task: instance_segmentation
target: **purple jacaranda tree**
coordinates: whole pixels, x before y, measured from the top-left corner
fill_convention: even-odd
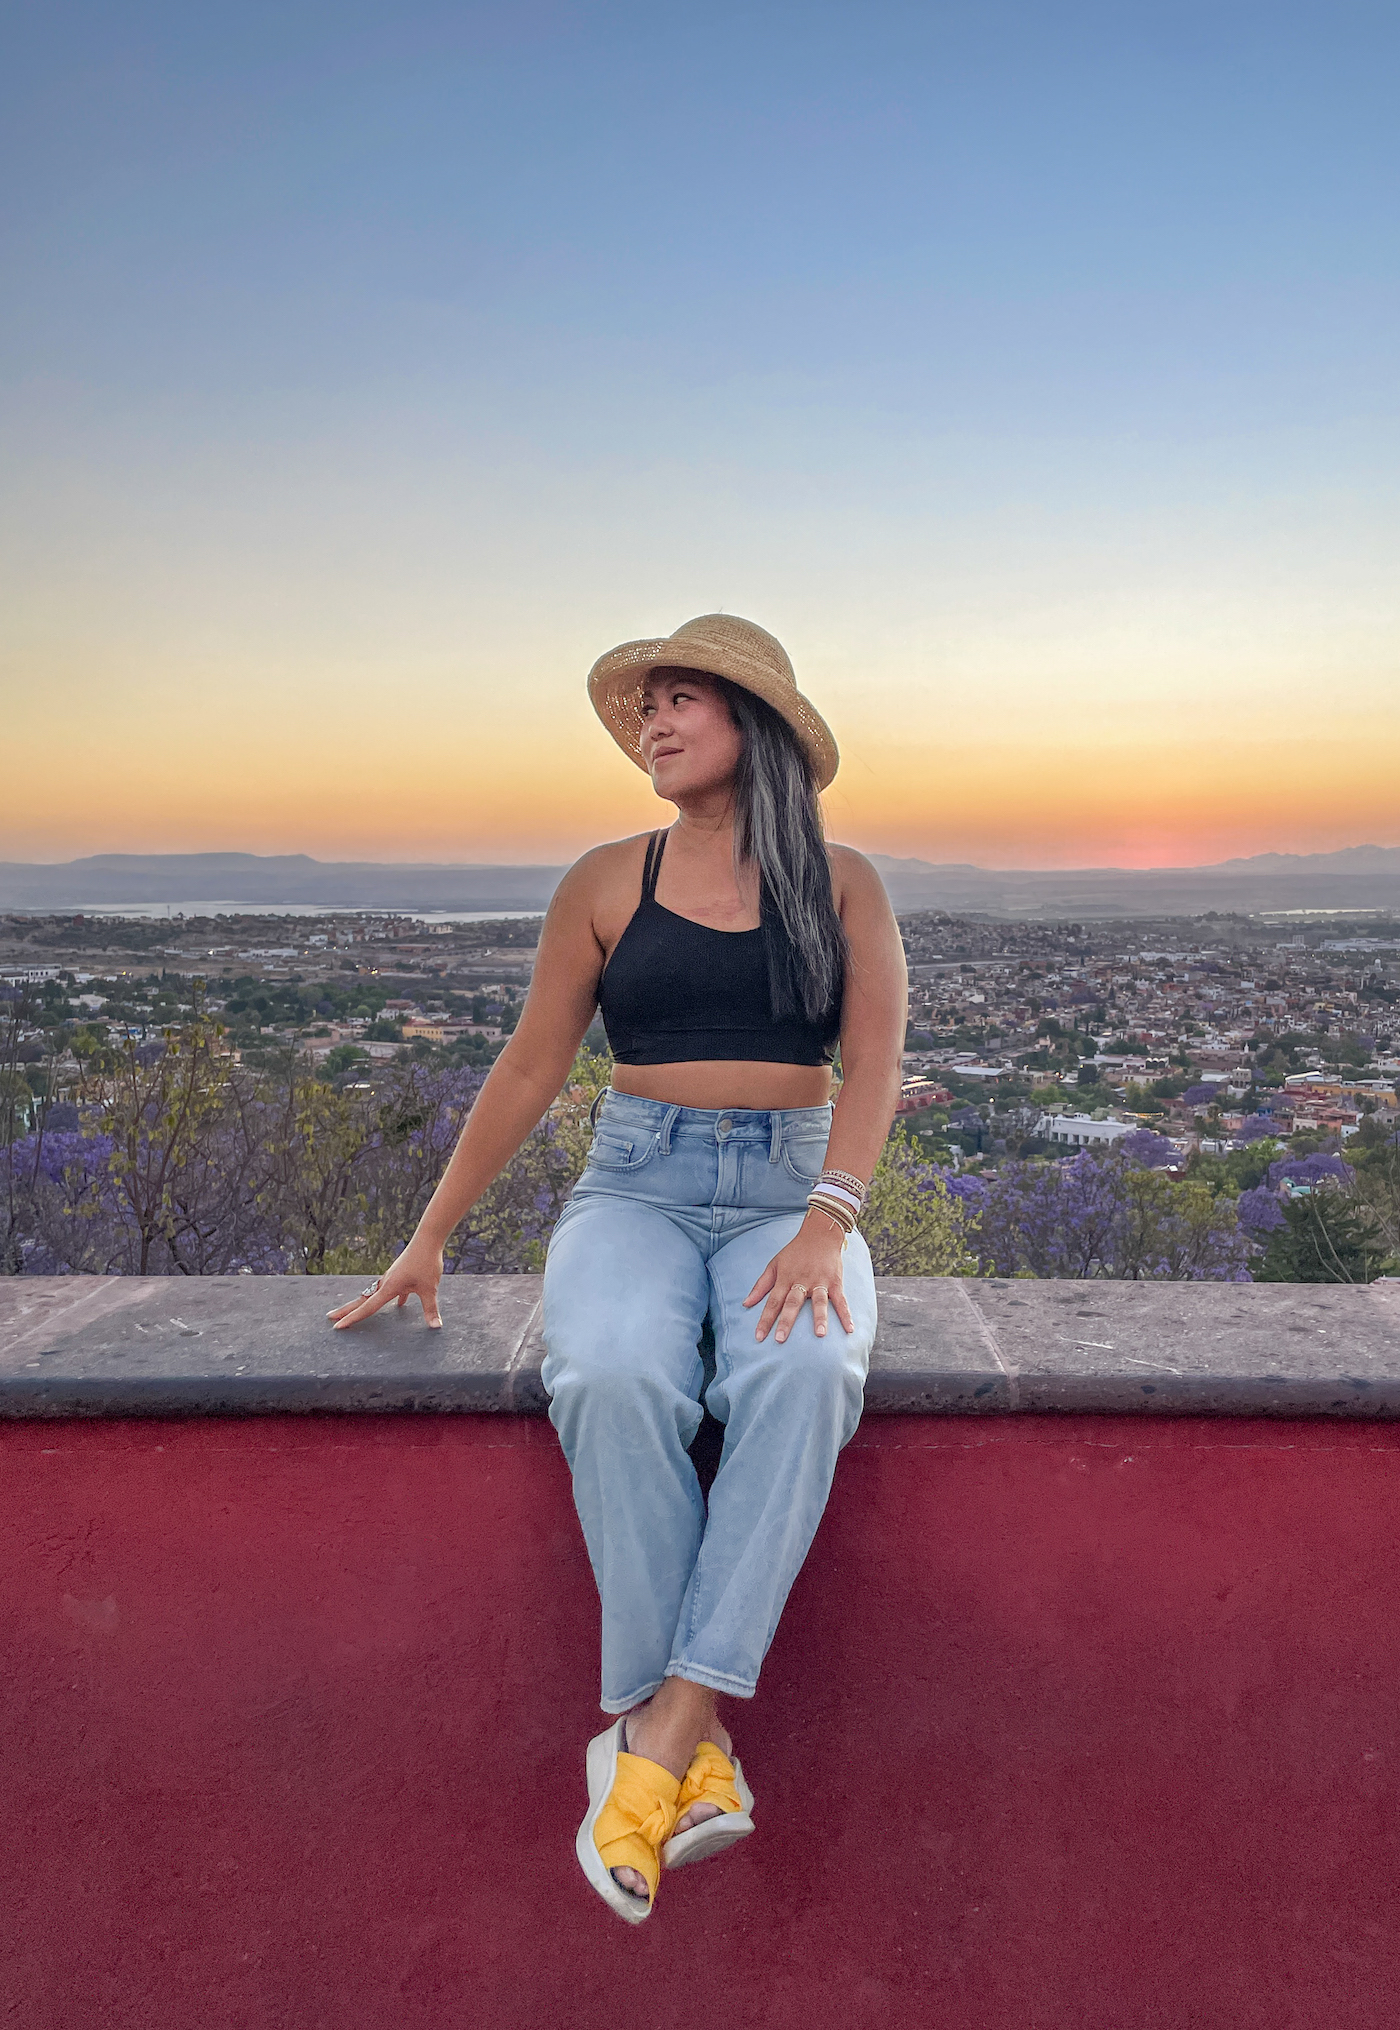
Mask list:
[[[876,1164],[860,1225],[877,1275],[951,1276],[976,1273],[976,1260],[967,1244],[974,1219],[966,1195],[950,1193],[943,1175],[919,1155],[915,1144],[905,1134],[896,1134],[887,1141]]]
[[[1237,1217],[1240,1227],[1252,1238],[1262,1239],[1271,1232],[1281,1229],[1286,1224],[1278,1190],[1262,1184],[1242,1192],[1237,1202]]]
[[[409,1240],[446,1167],[469,1112],[485,1081],[485,1073],[468,1067],[441,1069],[415,1063],[400,1064],[377,1100],[377,1121],[361,1168],[368,1226],[381,1237],[381,1249],[373,1265],[380,1268]],[[451,1250],[443,1263],[449,1274],[463,1266]]]
[[[411,1233],[448,1163],[467,1116],[485,1082],[485,1073],[469,1067],[438,1069],[412,1062],[400,1065],[379,1098],[366,1181],[373,1213],[383,1226],[405,1238]]]
[[[1139,1128],[1130,1131],[1117,1145],[1118,1151],[1130,1162],[1149,1168],[1162,1168],[1176,1164],[1180,1159],[1178,1151],[1170,1139],[1150,1129]]]
[[[12,1193],[16,1210],[15,1267],[33,1274],[124,1273],[128,1255],[127,1236],[121,1217],[120,1196],[111,1173],[112,1141],[101,1135],[66,1131],[26,1135],[0,1151],[7,1190]]]
[[[1354,1171],[1339,1155],[1329,1152],[1316,1152],[1305,1156],[1284,1156],[1272,1163],[1268,1173],[1268,1183],[1276,1188],[1284,1182],[1311,1186],[1324,1182],[1330,1182],[1346,1188],[1354,1181]]]
[[[1009,1276],[1025,1270],[1042,1277],[1081,1277],[1102,1271],[1112,1256],[1114,1233],[1123,1213],[1118,1167],[1085,1151],[1052,1163],[1010,1162],[988,1180],[975,1244],[985,1272]]]
[[[586,1051],[579,1054],[568,1088],[473,1208],[449,1252],[448,1268],[467,1273],[536,1271],[542,1268],[550,1234],[587,1159],[591,1138],[590,1108],[607,1081],[611,1061]]]
[[[1347,1191],[1354,1184],[1355,1174],[1351,1166],[1335,1153],[1319,1152],[1304,1157],[1284,1156],[1271,1163],[1263,1183],[1240,1194],[1237,1206],[1238,1224],[1251,1238],[1263,1243],[1270,1234],[1282,1230],[1287,1224],[1285,1209],[1288,1184],[1302,1185],[1312,1189],[1323,1184]]]
[[[85,1065],[82,1106],[66,1105],[61,1128],[9,1139],[0,1150],[0,1176],[10,1214],[9,1267],[22,1272],[159,1274],[371,1272],[385,1267],[413,1232],[485,1079],[481,1071],[401,1062],[382,1084],[339,1091],[293,1059],[265,1072],[245,1071],[221,1050],[217,1025],[200,1018],[148,1045],[132,1044]],[[597,1060],[582,1055],[574,1083],[474,1208],[447,1254],[448,1271],[537,1269],[555,1220],[587,1157],[589,1105],[601,1081]]]
[[[222,1087],[217,1108],[169,1178],[162,1238],[171,1271],[183,1274],[282,1273],[288,1265],[284,1240],[258,1197],[268,1169],[271,1150],[268,1130],[271,1111],[258,1084],[242,1077],[229,1077]]]
[[[230,1102],[241,1090],[219,1048],[220,1026],[199,1013],[187,1024],[144,1044],[127,1043],[101,1081],[93,1104],[94,1124],[113,1145],[108,1167],[124,1205],[135,1256],[130,1273],[209,1272],[211,1254],[221,1256],[232,1228],[231,1208],[247,1190],[250,1157],[229,1161],[230,1132],[236,1133],[237,1110]],[[188,1263],[182,1249],[194,1241],[196,1260]]]
[[[1111,1277],[1120,1279],[1249,1280],[1247,1237],[1238,1229],[1233,1201],[1217,1197],[1199,1180],[1174,1181],[1162,1173],[1161,1150],[1140,1144],[1136,1160],[1126,1137],[1111,1152],[1085,1151],[1055,1162],[1012,1161],[990,1175],[969,1177],[927,1168],[930,1189],[935,1179],[947,1199],[965,1210],[969,1244],[980,1274],[1064,1278]],[[1166,1143],[1166,1138],[1149,1136],[1149,1143]]]
[[[472,1273],[506,1273],[542,1270],[549,1237],[582,1168],[581,1156],[567,1125],[548,1115],[525,1141],[511,1161],[477,1201],[449,1249],[446,1264],[450,1271]]]
[[[263,1098],[265,1159],[257,1199],[282,1252],[286,1269],[308,1273],[356,1273],[383,1270],[411,1234],[447,1162],[483,1078],[469,1069],[438,1071],[413,1063],[398,1066],[383,1089],[336,1089],[297,1067]]]
[[[17,1266],[30,1273],[201,1274],[283,1270],[287,1261],[255,1199],[256,1178],[264,1154],[255,1104],[206,1121],[198,1137],[164,1173],[160,1199],[144,1198],[155,1157],[137,1137],[136,1197],[131,1189],[131,1150],[100,1127],[100,1109],[90,1109],[82,1131],[29,1136],[0,1153],[0,1160],[18,1179],[21,1212]],[[154,1227],[140,1216],[155,1203],[160,1213]]]
[[[1202,1083],[1187,1088],[1181,1096],[1183,1105],[1193,1108],[1197,1108],[1210,1105],[1220,1098],[1220,1086],[1214,1083]]]
[[[374,1272],[385,1267],[413,1232],[484,1081],[481,1072],[401,1061],[381,1083],[338,1090],[290,1059],[271,1071],[247,1071],[222,1052],[217,1027],[200,1018],[151,1046],[133,1046],[85,1070],[84,1103],[59,1126],[12,1141],[0,1154],[8,1201],[15,1209],[10,1264],[31,1273],[100,1272],[161,1274]],[[1163,1175],[1176,1153],[1165,1137],[1138,1130],[1113,1149],[1054,1161],[1017,1160],[986,1177],[943,1172],[902,1141],[883,1198],[871,1197],[888,1268],[1052,1277],[1246,1277],[1247,1240],[1230,1199],[1214,1199],[1205,1183]],[[581,1056],[569,1088],[473,1208],[446,1252],[449,1273],[515,1272],[540,1268],[550,1233],[588,1155],[590,1103],[606,1078],[607,1062]],[[1294,1159],[1290,1169],[1302,1179],[1337,1175],[1337,1158]]]
[[[1268,1116],[1256,1113],[1246,1117],[1232,1138],[1235,1147],[1246,1147],[1262,1139],[1276,1135],[1278,1131],[1277,1126]]]

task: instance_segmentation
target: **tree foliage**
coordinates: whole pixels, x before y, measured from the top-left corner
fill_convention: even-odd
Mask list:
[[[919,1157],[912,1143],[901,1132],[887,1141],[875,1168],[861,1223],[877,1276],[943,1276],[975,1274],[977,1264],[968,1244],[976,1225],[976,1215],[960,1200],[951,1196],[942,1173]]]
[[[1292,1199],[1282,1207],[1282,1222],[1269,1238],[1258,1280],[1270,1282],[1368,1283],[1379,1273],[1387,1250],[1362,1205],[1336,1191],[1320,1190]]]
[[[72,1039],[80,1076],[74,1103],[34,1098],[13,1050],[3,1068],[4,1145],[0,1149],[7,1269],[34,1273],[373,1273],[386,1267],[414,1229],[485,1079],[479,1068],[402,1058],[367,1082],[352,1059],[326,1079],[289,1051],[270,1048],[257,1066],[236,1063],[221,1027],[196,1008],[190,1021],[119,1045],[82,1030]],[[1173,1144],[1148,1130],[1133,1131],[1112,1148],[1047,1159],[1022,1153],[981,1174],[960,1175],[929,1159],[926,1144],[899,1128],[881,1153],[862,1223],[878,1274],[1211,1279],[1367,1280],[1400,1254],[1400,1143],[1393,1120],[1371,1119],[1349,1148],[1350,1163],[1331,1152],[1287,1156],[1269,1139],[1177,1169]],[[611,1071],[609,1059],[582,1051],[566,1090],[463,1222],[445,1254],[448,1273],[538,1271],[558,1216],[588,1156],[591,1107]],[[992,1132],[979,1109],[954,1108],[967,1142],[981,1144]]]
[[[466,1066],[446,1070],[402,1059],[376,1085],[326,1082],[289,1051],[274,1051],[257,1067],[238,1066],[224,1048],[221,1029],[197,1013],[194,1020],[156,1040],[85,1053],[81,1108],[47,1109],[40,1130],[10,1136],[0,1155],[10,1234],[9,1268],[34,1273],[374,1273],[386,1267],[411,1233],[441,1175],[485,1074]],[[590,1107],[610,1068],[610,1061],[582,1052],[565,1093],[462,1225],[445,1258],[447,1272],[516,1272],[539,1268],[555,1220],[587,1157]]]
[[[981,1274],[1062,1278],[1249,1280],[1248,1243],[1237,1222],[1233,1199],[1215,1194],[1200,1179],[1174,1179],[1152,1164],[1153,1151],[1127,1149],[1131,1136],[1112,1150],[1086,1151],[1053,1163],[1012,1161],[989,1176],[950,1179],[947,1186],[976,1218],[971,1241]]]

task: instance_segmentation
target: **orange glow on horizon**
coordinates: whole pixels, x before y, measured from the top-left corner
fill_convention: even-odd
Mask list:
[[[595,842],[666,822],[670,811],[585,714],[542,745],[498,721],[487,738],[445,728],[427,752],[381,728],[366,740],[350,729],[298,730],[271,744],[250,726],[226,725],[216,745],[173,738],[134,739],[121,759],[106,740],[71,740],[62,769],[24,769],[10,777],[0,858],[54,861],[98,852],[299,851],[320,859],[517,863],[565,861]],[[1400,812],[1387,745],[1281,737],[1240,750],[1235,744],[1049,745],[1043,741],[864,743],[847,739],[842,769],[825,801],[831,837],[893,856],[1006,867],[1191,865],[1267,851],[1316,852],[1359,843],[1400,843]]]

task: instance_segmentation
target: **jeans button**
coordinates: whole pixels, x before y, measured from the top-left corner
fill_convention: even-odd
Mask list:
[[[729,1118],[725,1117],[718,1122],[716,1131],[719,1138],[724,1139],[728,1137],[732,1130],[733,1123]]]

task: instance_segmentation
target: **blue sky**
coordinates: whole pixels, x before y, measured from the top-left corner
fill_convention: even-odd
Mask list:
[[[87,8],[59,5],[14,22],[0,100],[6,304],[0,315],[4,663],[25,737],[67,728],[70,790],[22,806],[0,842],[15,857],[166,843],[532,858],[645,819],[645,789],[590,731],[581,678],[604,648],[722,605],[781,633],[848,755],[832,820],[859,844],[1006,863],[1199,857],[1400,834],[1376,739],[1397,733],[1398,12],[1380,7],[1101,6]],[[1221,743],[1256,763],[1227,812]],[[443,778],[422,777],[424,721],[434,732]],[[270,761],[264,731],[275,718],[294,760]]]

